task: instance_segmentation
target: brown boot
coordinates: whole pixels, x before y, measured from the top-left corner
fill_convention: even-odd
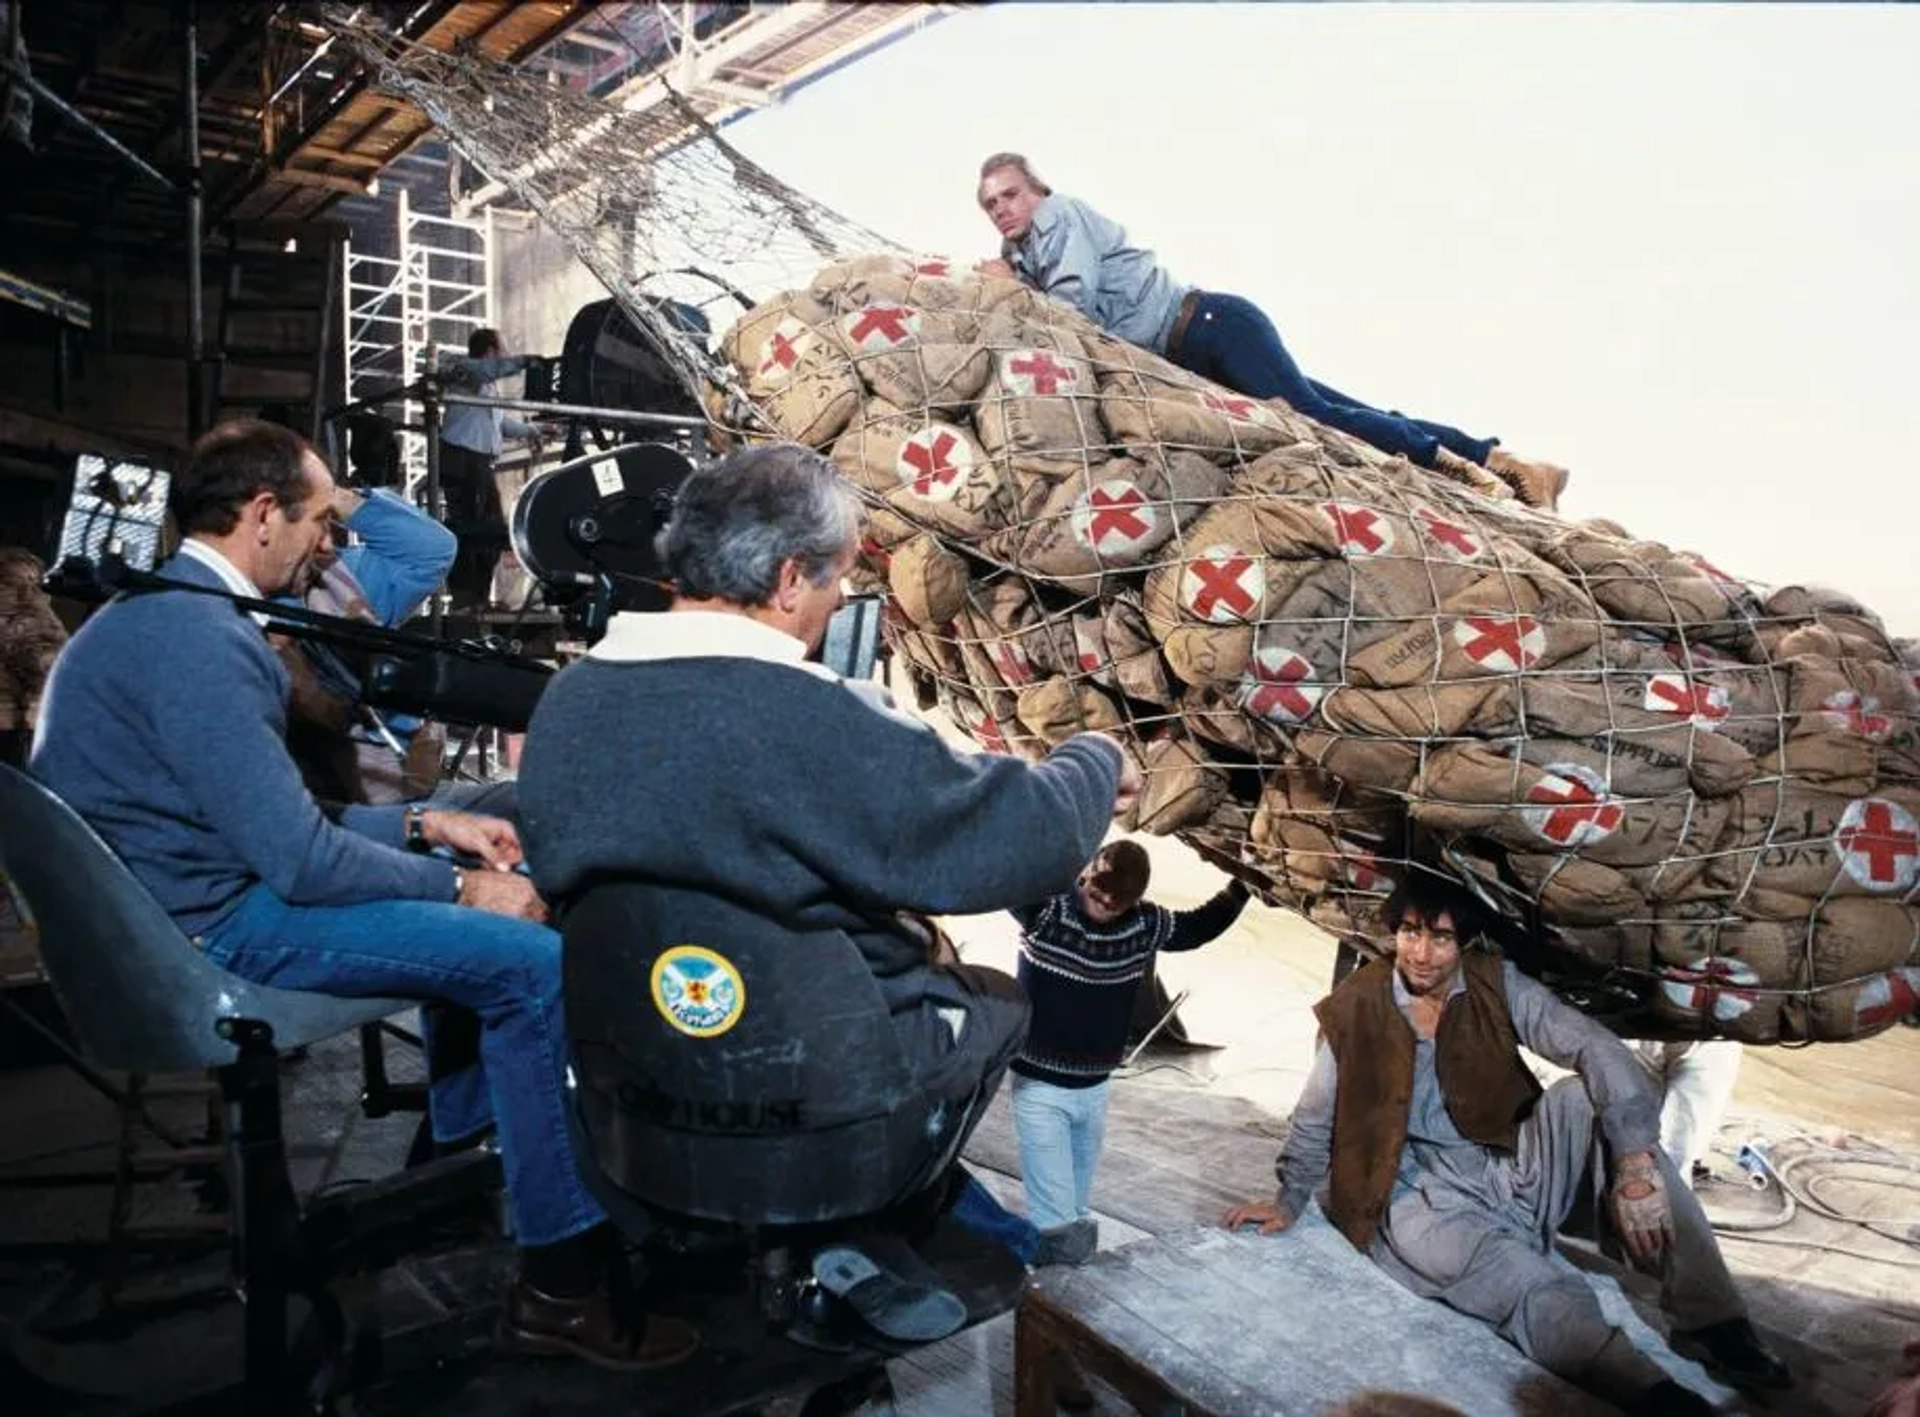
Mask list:
[[[1508,483],[1480,465],[1441,447],[1436,450],[1433,471],[1492,500],[1513,500],[1517,493]]]
[[[577,1298],[548,1296],[520,1279],[509,1288],[498,1332],[498,1343],[505,1350],[524,1354],[573,1356],[603,1368],[630,1371],[659,1368],[683,1361],[699,1347],[699,1336],[688,1324],[674,1318],[648,1313],[637,1329],[619,1316],[605,1288]]]
[[[1558,500],[1570,477],[1566,468],[1546,462],[1522,459],[1495,445],[1488,455],[1486,466],[1512,486],[1522,501],[1531,506],[1552,512],[1557,511]]]

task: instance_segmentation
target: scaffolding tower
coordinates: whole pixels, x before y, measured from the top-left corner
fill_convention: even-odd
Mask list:
[[[395,202],[396,236],[392,256],[348,247],[343,272],[346,318],[345,389],[348,403],[377,398],[413,384],[445,353],[465,354],[470,334],[493,323],[492,280],[493,226],[490,208],[465,219],[419,211],[403,187]],[[423,405],[415,398],[398,404],[405,492],[416,498],[428,474]]]

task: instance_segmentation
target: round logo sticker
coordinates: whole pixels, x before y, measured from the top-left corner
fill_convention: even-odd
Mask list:
[[[651,993],[657,1009],[672,1027],[693,1037],[710,1038],[726,1033],[744,1013],[747,992],[736,966],[717,952],[691,944],[671,947],[658,956],[651,974]]]
[[[1752,966],[1735,957],[1703,956],[1693,960],[1688,967],[1663,969],[1660,988],[1666,999],[1676,1010],[1688,1014],[1710,1014],[1717,1021],[1730,1022],[1748,1013],[1756,1002],[1759,976]]]
[[[1217,624],[1252,620],[1257,614],[1266,589],[1264,560],[1223,543],[1208,546],[1184,566],[1180,580],[1178,599],[1195,617]]]
[[[1903,806],[1889,798],[1869,797],[1851,801],[1842,813],[1833,838],[1843,869],[1855,882],[1870,892],[1904,891],[1912,887],[1920,873],[1920,824]]]
[[[841,324],[849,342],[860,352],[880,352],[898,347],[909,342],[919,334],[921,321],[919,312],[911,307],[887,305],[871,305],[848,313],[842,317]]]
[[[956,429],[936,423],[929,423],[904,441],[896,458],[895,472],[903,484],[919,497],[936,502],[950,501],[956,496],[974,469],[973,454],[964,437]]]
[[[1061,362],[1052,351],[1036,348],[1023,348],[1007,351],[1001,355],[999,372],[1002,385],[1009,392],[1021,397],[1068,395],[1078,392],[1079,372],[1073,365]]]
[[[1069,514],[1070,529],[1077,542],[1100,555],[1126,556],[1138,551],[1158,527],[1160,513],[1135,483],[1125,479],[1110,479],[1096,484],[1076,498]]]
[[[1535,833],[1556,846],[1579,846],[1603,840],[1617,830],[1624,820],[1625,809],[1610,797],[1605,780],[1595,771],[1581,764],[1557,762],[1546,765],[1538,781],[1525,792],[1529,805],[1519,811]]]
[[[1393,527],[1380,512],[1368,507],[1350,502],[1331,501],[1321,504],[1331,521],[1335,540],[1342,554],[1351,557],[1362,557],[1384,554],[1393,547],[1395,538]]]
[[[780,320],[763,345],[763,357],[756,369],[757,376],[771,388],[787,383],[800,357],[815,343],[815,336],[808,326],[789,314]]]
[[[1203,406],[1234,420],[1251,423],[1268,428],[1279,427],[1279,420],[1273,410],[1261,402],[1250,398],[1209,389],[1201,391]]]

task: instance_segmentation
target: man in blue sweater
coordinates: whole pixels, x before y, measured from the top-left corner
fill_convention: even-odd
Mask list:
[[[690,1353],[695,1336],[675,1321],[646,1321],[621,1289],[613,1232],[580,1181],[565,1131],[558,939],[529,880],[513,871],[522,850],[510,823],[464,813],[357,805],[323,809],[307,792],[285,744],[288,676],[253,616],[222,596],[181,590],[124,595],[98,612],[71,642],[54,669],[32,770],[91,824],[200,949],[223,968],[262,984],[323,993],[441,999],[475,1010],[484,1022],[481,1055],[522,1264],[502,1321],[502,1343],[520,1352],[572,1354],[609,1367],[652,1367]],[[187,587],[260,599],[304,585],[330,526],[334,483],[325,464],[301,437],[271,424],[243,420],[207,433],[172,484],[172,508],[186,540],[160,574]],[[469,1078],[436,1080],[435,1103],[476,1095]],[[439,845],[481,864],[466,870],[423,851]]]

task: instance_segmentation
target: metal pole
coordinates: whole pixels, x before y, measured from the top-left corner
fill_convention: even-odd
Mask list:
[[[196,439],[206,426],[207,412],[204,395],[204,327],[202,262],[203,178],[198,110],[199,86],[197,42],[197,0],[183,0],[185,23],[185,49],[183,75],[183,114],[187,160],[186,242],[187,246],[188,335],[187,368],[189,438]]]
[[[643,423],[685,429],[705,429],[706,421],[695,417],[557,403],[545,403],[520,399],[498,398],[443,392],[439,396],[443,404],[493,408],[564,417],[593,418],[609,422]]]
[[[442,406],[435,380],[428,379],[423,396],[427,473],[427,504],[430,516],[445,525],[446,512],[441,479],[441,451],[440,438]],[[451,590],[443,586],[432,598],[430,621],[433,635],[438,639],[442,631]],[[435,373],[435,363],[429,346],[428,368],[423,373]]]
[[[146,176],[170,190],[176,189],[177,184],[41,82],[27,70],[15,64],[10,54],[0,54],[0,70],[6,71],[13,79]]]

